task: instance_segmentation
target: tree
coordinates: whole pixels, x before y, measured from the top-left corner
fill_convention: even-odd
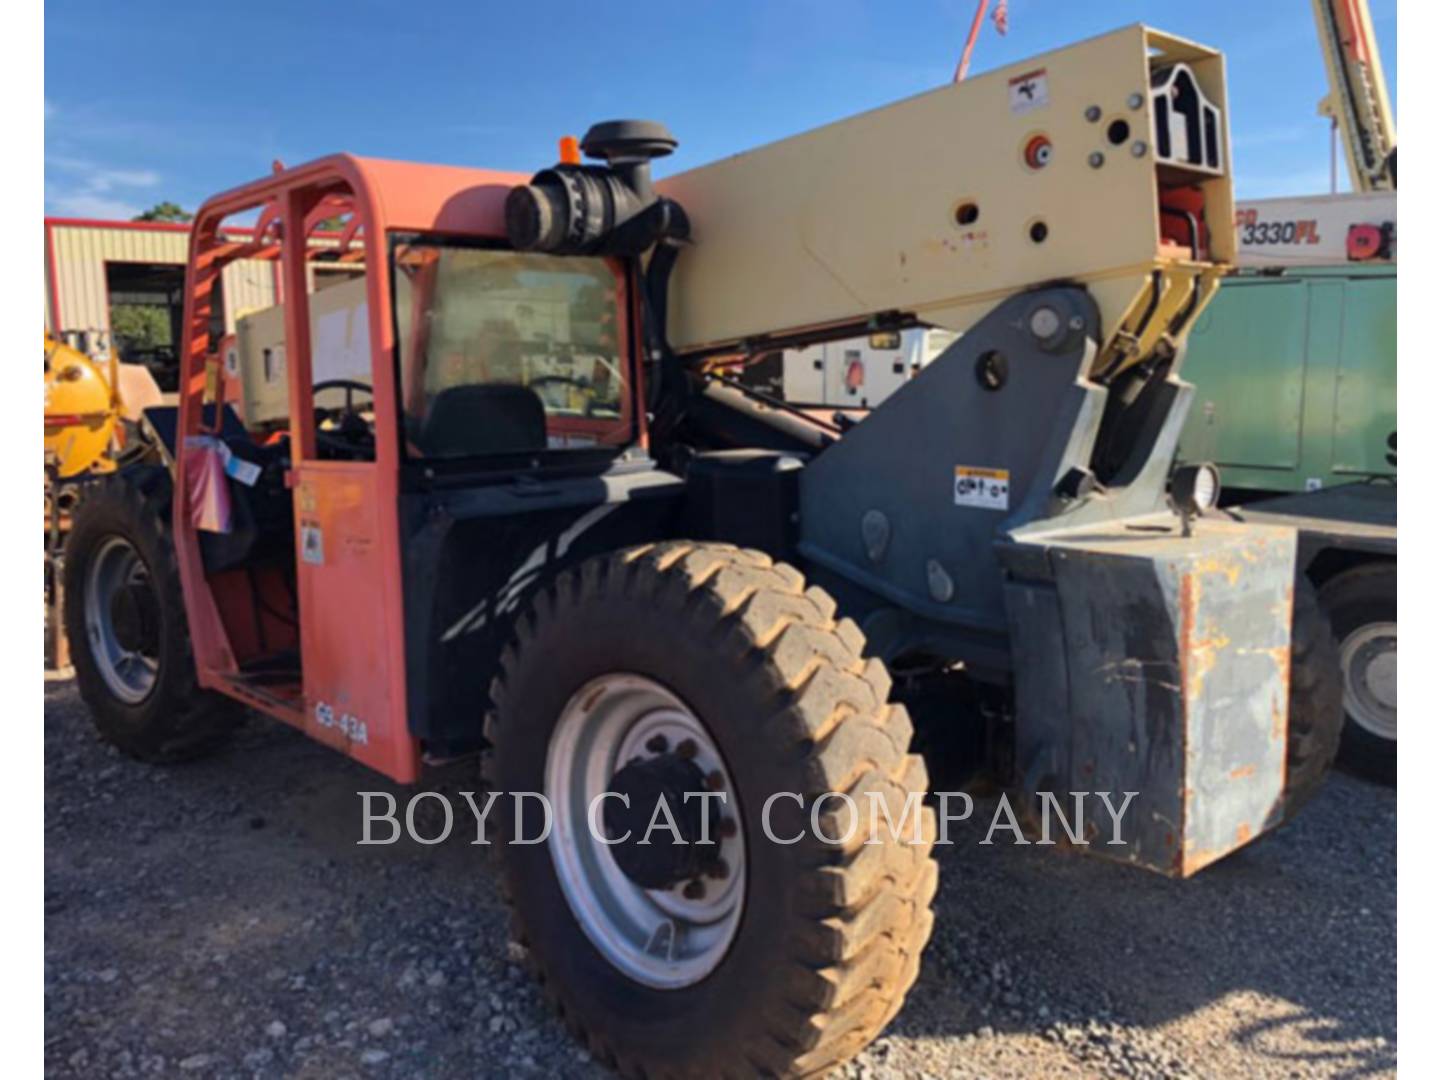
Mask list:
[[[164,306],[148,304],[130,304],[118,303],[111,306],[110,318],[112,334],[118,354],[124,356],[133,351],[148,351],[172,345],[170,317]]]
[[[169,222],[188,223],[193,219],[193,215],[183,209],[176,203],[169,201],[163,201],[136,216],[133,220],[139,222]]]

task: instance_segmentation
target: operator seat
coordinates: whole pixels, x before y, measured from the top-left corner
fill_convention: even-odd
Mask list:
[[[417,442],[424,455],[438,457],[458,457],[491,454],[532,452],[547,449],[546,411],[540,396],[527,386],[506,383],[463,384],[445,389],[433,396]]]

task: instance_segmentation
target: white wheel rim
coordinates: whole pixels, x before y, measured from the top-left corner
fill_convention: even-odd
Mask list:
[[[1378,622],[1359,627],[1341,641],[1341,665],[1344,687],[1344,703],[1347,714],[1365,731],[1390,741],[1397,741],[1397,624],[1393,622]]]
[[[159,657],[148,652],[127,649],[121,644],[114,625],[113,603],[120,588],[151,581],[148,569],[131,543],[119,536],[107,539],[90,559],[85,583],[84,614],[86,631],[97,668],[110,691],[126,704],[138,704],[152,692],[158,675]]]
[[[573,915],[590,941],[614,967],[639,983],[661,989],[677,989],[701,981],[721,963],[733,940],[744,908],[746,859],[743,822],[729,771],[703,723],[678,696],[649,678],[617,672],[588,682],[567,702],[550,740],[544,787],[555,817],[548,845],[559,881]],[[710,800],[710,832],[729,871],[723,879],[706,879],[703,898],[687,899],[680,890],[648,890],[631,881],[614,859],[611,847],[590,833],[589,807],[607,789],[616,771],[639,755],[659,735],[673,748],[688,740],[695,745],[694,762],[707,777],[719,773],[717,789],[725,800]],[[655,830],[655,842],[668,842],[670,832],[662,825]],[[736,826],[721,833],[720,823],[731,818]]]

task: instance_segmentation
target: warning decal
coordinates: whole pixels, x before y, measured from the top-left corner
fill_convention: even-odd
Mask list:
[[[316,523],[302,521],[300,526],[301,540],[301,557],[303,561],[315,565],[325,565],[323,534],[321,526]]]
[[[984,509],[1004,511],[1008,509],[1010,475],[1008,470],[960,466],[955,466],[954,497],[955,505]]]
[[[1008,93],[1010,109],[1013,114],[1023,114],[1049,105],[1047,71],[1042,68],[1015,77],[1009,80]]]

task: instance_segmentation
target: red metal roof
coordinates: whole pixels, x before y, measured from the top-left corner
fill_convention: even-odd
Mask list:
[[[187,223],[127,221],[45,216],[44,221],[45,227],[68,227],[118,229],[140,231],[173,232],[188,232],[191,226]]]

